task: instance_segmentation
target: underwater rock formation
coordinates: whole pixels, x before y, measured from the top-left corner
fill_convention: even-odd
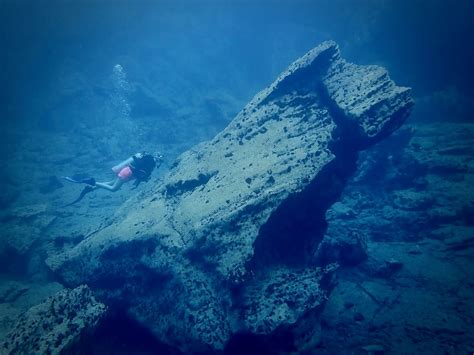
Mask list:
[[[222,348],[235,333],[242,330],[271,336],[276,330],[289,332],[304,349],[304,336],[298,337],[299,321],[321,308],[331,287],[330,278],[336,266],[315,267],[314,255],[326,229],[325,212],[338,198],[348,177],[355,169],[357,152],[384,138],[399,127],[409,114],[412,103],[408,88],[397,87],[389,78],[385,70],[376,66],[360,66],[348,63],[341,56],[335,42],[325,42],[295,62],[269,87],[258,94],[214,140],[198,145],[181,155],[162,182],[155,187],[152,195],[133,197],[118,211],[111,225],[91,235],[71,250],[49,258],[47,263],[67,285],[88,284],[105,302],[125,306],[129,314],[150,328],[160,340],[186,351],[202,351]]]
[[[474,341],[472,328],[474,309],[474,269],[469,261],[474,259],[474,191],[471,187],[474,180],[474,124],[438,123],[426,124],[414,123],[405,126],[376,147],[360,154],[361,163],[356,173],[349,180],[339,200],[327,212],[328,229],[318,251],[320,259],[350,264],[363,248],[367,250],[366,260],[355,267],[339,269],[336,287],[331,292],[319,320],[325,325],[322,330],[320,348],[332,354],[347,353],[365,354],[378,348],[379,353],[472,353]]]
[[[42,303],[32,307],[19,317],[15,325],[6,338],[7,340],[1,345],[2,349],[0,353],[5,354],[59,354],[78,341],[83,332],[92,330],[106,311],[105,305],[96,301],[90,289],[83,285],[72,290],[66,289],[60,291],[47,299]]]

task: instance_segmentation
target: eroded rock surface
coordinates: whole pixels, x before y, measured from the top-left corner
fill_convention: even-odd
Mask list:
[[[187,351],[221,349],[236,331],[245,330],[268,335],[276,329],[297,329],[293,325],[323,304],[330,288],[328,280],[334,268],[319,269],[311,261],[326,228],[324,213],[340,194],[348,176],[354,171],[358,152],[388,135],[401,125],[409,113],[412,103],[408,89],[395,86],[384,69],[374,66],[358,66],[341,59],[336,43],[326,41],[295,62],[269,87],[258,94],[214,140],[200,144],[183,154],[151,195],[142,195],[127,202],[117,214],[113,223],[66,252],[48,259],[48,264],[69,286],[86,283],[109,302],[124,302],[130,314],[153,331],[159,339]],[[262,317],[271,317],[266,324]]]
[[[105,313],[106,309],[105,305],[96,301],[90,289],[83,285],[72,290],[66,289],[60,291],[43,302],[31,308],[20,316],[2,345],[2,354],[58,354],[79,340],[81,333],[94,327]]]

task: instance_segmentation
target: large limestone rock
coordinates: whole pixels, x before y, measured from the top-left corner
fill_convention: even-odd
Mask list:
[[[86,283],[110,303],[123,302],[130,314],[148,327],[163,341],[187,351],[221,349],[236,331],[245,330],[258,334],[289,331],[304,349],[303,339],[298,339],[298,321],[322,306],[330,286],[330,276],[336,267],[316,268],[311,262],[326,227],[324,212],[338,197],[348,177],[354,169],[358,152],[388,135],[400,126],[408,115],[412,104],[408,88],[397,87],[389,78],[385,70],[376,66],[358,66],[342,60],[336,43],[326,41],[295,62],[269,87],[258,94],[214,140],[201,144],[181,155],[162,182],[144,194],[131,199],[118,211],[112,224],[87,238],[73,249],[48,259],[48,265],[69,285]]]
[[[44,302],[32,307],[20,316],[1,346],[1,354],[57,354],[67,351],[68,347],[79,341],[81,335],[86,331],[90,331],[95,327],[106,311],[105,305],[96,301],[90,289],[83,285],[72,290],[65,289],[48,298]]]

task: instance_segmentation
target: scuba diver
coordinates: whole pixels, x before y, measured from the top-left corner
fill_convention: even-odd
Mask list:
[[[78,198],[66,206],[69,206],[78,202],[87,194],[97,189],[103,189],[114,192],[120,189],[123,184],[134,179],[135,179],[134,186],[135,189],[142,181],[148,181],[154,168],[161,165],[163,158],[161,154],[154,156],[145,152],[141,152],[135,154],[112,168],[112,170],[116,175],[116,179],[106,182],[98,182],[93,178],[77,179],[73,177],[62,177],[66,180],[75,183],[83,183],[87,185],[82,191]]]

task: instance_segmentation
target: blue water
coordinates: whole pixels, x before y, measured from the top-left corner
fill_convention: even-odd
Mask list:
[[[16,316],[62,287],[61,282],[43,263],[47,256],[73,245],[113,218],[114,213],[134,194],[153,192],[153,184],[169,170],[178,155],[200,142],[209,140],[222,130],[255,94],[267,86],[293,61],[324,40],[336,40],[345,59],[356,64],[384,66],[397,85],[411,87],[415,105],[406,129],[361,156],[371,164],[362,165],[349,184],[336,208],[354,211],[364,225],[347,221],[347,229],[362,230],[373,240],[374,253],[390,259],[388,242],[400,243],[415,255],[418,247],[439,248],[455,254],[432,254],[453,268],[445,272],[452,283],[436,305],[447,304],[446,309],[437,311],[446,324],[409,343],[401,328],[411,329],[409,314],[397,313],[396,330],[375,323],[359,327],[362,317],[341,315],[341,322],[332,323],[331,313],[322,314],[323,341],[307,353],[369,353],[362,347],[370,344],[370,331],[385,333],[386,353],[398,353],[393,344],[400,343],[402,351],[421,351],[413,345],[457,354],[474,350],[474,333],[465,326],[474,322],[472,272],[473,180],[474,112],[474,0],[445,1],[441,0],[188,0],[169,1],[93,0],[0,0],[0,152],[4,160],[0,168],[0,325],[0,338],[4,337]],[[63,175],[111,179],[109,168],[136,152],[145,150],[164,156],[163,164],[155,171],[152,180],[132,190],[127,187],[97,199],[87,196],[72,210],[61,207],[77,198],[79,188],[60,179]],[[86,351],[98,353],[139,353],[174,353],[179,351],[155,339],[143,326],[119,314],[104,322]],[[283,353],[292,349],[291,339],[270,342],[250,334],[239,334],[228,343],[227,353]],[[405,268],[420,268],[427,272],[405,284],[401,279],[393,283],[414,290],[433,289],[439,269],[430,272],[430,259],[417,263],[403,262]],[[366,282],[366,276],[353,276],[372,268],[364,264],[341,274],[341,285]],[[347,301],[342,294],[328,303],[328,312],[337,308],[336,303],[346,301],[345,311],[352,312],[358,301]],[[370,217],[392,203],[409,215],[391,211],[372,223]],[[421,335],[430,320],[415,324]],[[432,334],[440,334],[440,345],[431,343]],[[458,267],[465,278],[450,277]],[[114,323],[129,331],[117,333]],[[413,303],[422,304],[422,298],[413,298]],[[454,313],[463,322],[448,318]],[[412,284],[424,279],[428,285]],[[390,299],[396,309],[399,300]],[[35,287],[42,290],[33,297]]]

